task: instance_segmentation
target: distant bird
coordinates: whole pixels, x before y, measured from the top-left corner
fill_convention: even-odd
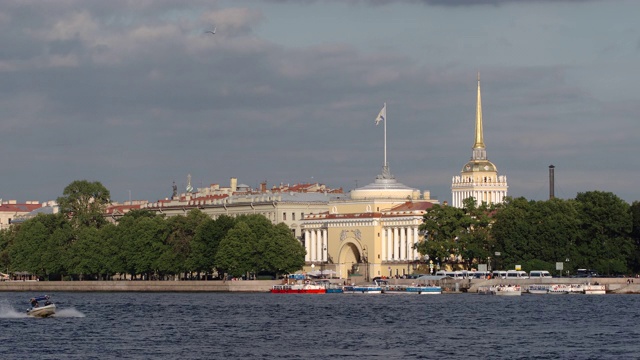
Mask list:
[[[216,31],[216,27],[214,27],[213,30],[209,30],[205,31],[205,33],[209,33],[213,35],[215,35]]]

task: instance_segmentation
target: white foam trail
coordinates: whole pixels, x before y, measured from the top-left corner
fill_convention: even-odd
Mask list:
[[[74,308],[68,308],[60,309],[58,308],[53,316],[58,318],[63,317],[67,318],[71,317],[72,318],[84,318],[85,314]]]
[[[26,310],[23,312],[16,311],[11,305],[0,303],[0,318],[23,318],[27,317]]]

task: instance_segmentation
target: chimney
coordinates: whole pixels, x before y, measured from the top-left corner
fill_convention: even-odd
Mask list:
[[[263,194],[264,193],[267,191],[267,183],[268,182],[264,181],[260,183],[260,190]]]
[[[230,185],[231,191],[232,193],[237,191],[237,178],[233,177],[230,180]]]
[[[550,165],[549,168],[549,199],[553,199],[555,197],[554,194],[554,186],[555,188],[554,181],[554,170],[555,166],[554,165]]]

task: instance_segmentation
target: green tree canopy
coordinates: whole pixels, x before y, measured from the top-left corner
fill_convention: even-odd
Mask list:
[[[57,201],[61,212],[67,216],[71,220],[75,227],[92,226],[98,228],[105,224],[104,213],[106,208],[110,202],[110,192],[99,181],[91,182],[84,180],[76,180],[67,186],[63,192],[63,196],[58,198]]]

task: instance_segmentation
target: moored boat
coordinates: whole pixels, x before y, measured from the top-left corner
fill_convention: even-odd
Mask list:
[[[270,292],[273,293],[285,293],[304,294],[302,293],[311,294],[323,294],[327,292],[327,290],[324,285],[308,283],[299,284],[293,284],[273,285],[273,286]]]
[[[569,285],[570,289],[570,294],[583,294],[584,292],[584,284],[571,284]]]
[[[533,285],[529,285],[528,289],[527,287],[527,292],[531,294],[547,294],[549,290],[550,286],[551,285],[543,285],[535,284]]]
[[[406,288],[406,292],[412,294],[410,293],[425,294],[429,295],[436,294],[442,294],[442,288],[439,286],[432,285],[428,285],[422,286],[418,285],[416,286],[409,286]]]
[[[378,285],[350,285],[348,286],[344,286],[343,288],[343,292],[345,293],[364,294],[381,294],[382,292],[382,287]]]
[[[50,300],[49,295],[44,295],[30,299],[31,308],[27,310],[27,315],[33,317],[48,317],[54,315],[56,310],[56,306]],[[44,305],[40,306],[39,301],[44,301]]]
[[[382,285],[382,292],[386,294],[442,294],[442,289],[440,286],[416,285]]]
[[[590,284],[585,284],[583,287],[584,294],[593,295],[601,295],[606,294],[606,289],[605,285],[601,285],[597,284],[598,285]]]
[[[560,284],[556,284],[558,285],[553,285],[549,287],[548,292],[550,294],[568,294],[572,291],[570,285]]]
[[[504,296],[520,296],[521,294],[521,286],[519,285],[500,285],[493,287],[492,291],[493,295]]]

